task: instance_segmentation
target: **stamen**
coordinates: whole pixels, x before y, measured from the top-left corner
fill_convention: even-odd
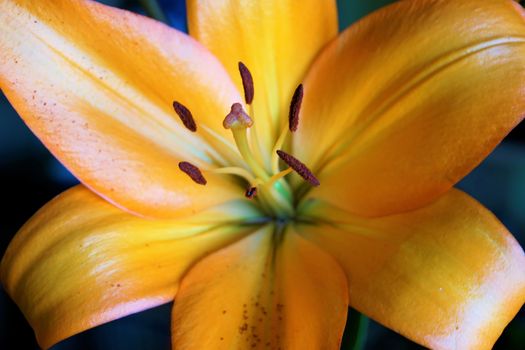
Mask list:
[[[243,168],[237,167],[224,167],[220,168],[212,169],[208,170],[209,171],[218,174],[222,174],[235,175],[244,178],[247,182],[252,184],[257,182],[256,178],[252,176],[252,174]]]
[[[288,128],[290,132],[294,132],[297,130],[299,122],[299,115],[301,107],[303,97],[304,93],[303,85],[299,84],[294,93],[290,104],[289,115],[289,119]],[[274,146],[272,151],[271,166],[273,172],[276,172],[278,169],[278,159],[275,155],[276,151],[283,146],[285,141],[288,131],[284,126]]]
[[[245,195],[247,198],[252,199],[257,195],[257,188],[255,187],[251,187],[246,190]]]
[[[251,73],[247,67],[241,62],[239,62],[238,65],[239,70],[241,77],[244,90],[246,104],[250,105],[252,103],[254,96],[254,88],[253,79]]]
[[[241,104],[239,103],[235,103],[231,106],[231,110],[225,118],[223,122],[224,128],[229,129],[239,129],[243,128],[243,129],[251,127],[253,125],[253,121],[245,112]]]
[[[290,167],[280,172],[275,174],[268,180],[267,185],[271,186],[276,182],[285,176],[292,172],[293,169]]]
[[[207,183],[199,168],[188,162],[183,161],[178,164],[180,170],[185,173],[196,183],[202,185],[206,185]]]
[[[294,170],[305,180],[314,186],[319,186],[320,182],[319,181],[308,168],[307,166],[297,159],[291,155],[281,150],[277,150],[276,152],[279,157],[288,165]]]
[[[288,133],[288,129],[284,126],[272,150],[272,154],[271,161],[272,172],[277,172],[279,168],[279,158],[275,155],[278,149],[280,149],[283,145],[285,141],[286,137]]]
[[[250,137],[249,137],[252,150],[254,151],[254,155],[260,164],[264,164],[264,159],[262,150],[259,140],[257,128],[257,123],[254,122],[254,123],[250,129]],[[255,112],[253,104],[248,105],[248,109],[249,107],[248,114],[252,119],[252,120],[256,120]]]
[[[289,111],[289,130],[292,132],[298,131],[297,130],[299,122],[299,115],[303,98],[304,92],[303,86],[304,85],[300,84],[295,91],[292,98]]]
[[[189,130],[193,132],[197,132],[197,127],[192,115],[188,108],[187,108],[183,105],[177,101],[173,101],[173,107],[175,111],[181,120],[185,127]]]

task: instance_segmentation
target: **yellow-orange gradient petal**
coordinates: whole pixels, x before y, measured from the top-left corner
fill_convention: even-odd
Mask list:
[[[231,153],[218,154],[211,146],[217,144],[220,151],[229,149],[204,131],[204,125],[229,138],[221,123],[231,103],[240,99],[238,92],[219,62],[201,45],[186,35],[145,17],[84,0],[31,1],[27,0],[0,0],[0,21],[2,28],[0,39],[0,87],[17,111],[32,130],[43,142],[82,182],[107,199],[131,211],[148,216],[171,216],[184,215],[233,196],[227,183],[210,175],[206,189],[191,182],[176,166],[182,159],[201,165],[211,162],[219,162]],[[172,108],[173,99],[183,103],[192,111],[200,129],[195,135],[184,128]]]
[[[453,190],[428,207],[409,213],[374,219],[361,219],[329,207],[318,207],[314,214],[329,219],[333,224],[312,227],[304,226],[298,228],[304,236],[318,244],[335,257],[344,268],[348,277],[350,300],[352,306],[388,327],[427,347],[434,349],[491,349],[505,327],[516,314],[525,301],[525,256],[523,250],[509,232],[489,211],[463,192]]]
[[[272,226],[266,226],[256,233],[207,257],[196,264],[184,278],[175,300],[172,317],[172,348],[180,350],[195,349],[339,349],[347,312],[347,287],[344,274],[334,259],[312,244],[292,232],[287,232],[284,237],[273,232]]]
[[[315,191],[318,196],[359,215],[378,216],[402,212],[424,206],[445,192],[479,163],[525,115],[525,21],[521,7],[512,1],[472,0],[445,1],[439,0],[399,1],[367,17],[348,29],[324,51],[307,76],[299,130],[294,137],[294,154],[313,168],[323,184]]]
[[[152,221],[136,217],[111,205],[84,187],[78,186],[62,194],[50,202],[22,227],[11,243],[2,261],[1,276],[5,289],[18,305],[35,331],[40,346],[47,348],[57,342],[74,334],[108,321],[171,301],[175,296],[181,276],[195,261],[209,253],[242,237],[249,232],[249,228],[236,228],[233,224],[237,219],[233,214],[248,218],[254,214],[246,207],[226,207],[183,221]]]
[[[320,50],[326,43],[337,35],[338,28],[336,2],[332,0],[304,0],[299,2],[292,0],[273,0],[267,1],[245,0],[187,0],[188,12],[189,32],[219,58],[237,84],[238,88],[243,89],[237,65],[240,60],[249,68],[254,78],[255,94],[254,100],[256,125],[261,141],[267,149],[272,149],[279,130],[286,122],[290,101],[294,91],[303,78],[307,70]]]

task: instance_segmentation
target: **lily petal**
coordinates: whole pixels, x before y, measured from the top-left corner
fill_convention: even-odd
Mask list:
[[[235,196],[227,182],[210,174],[206,190],[190,181],[177,167],[178,161],[189,161],[201,166],[220,161],[223,156],[214,151],[213,142],[222,142],[211,136],[201,137],[184,128],[171,107],[174,99],[184,104],[193,112],[199,126],[206,126],[224,137],[227,145],[231,137],[222,127],[221,122],[231,103],[240,99],[239,93],[220,63],[201,45],[186,35],[147,18],[86,0],[33,1],[27,0],[1,0],[0,5],[0,21],[3,25],[0,40],[0,88],[30,128],[66,167],[87,186],[118,206],[142,215],[168,217],[184,215]]]
[[[205,258],[195,265],[184,278],[175,300],[172,324],[172,340],[174,349],[328,349],[339,349],[347,312],[347,288],[344,274],[334,259],[311,243],[292,232],[287,232],[283,238],[273,234],[271,226],[267,226],[257,233],[246,238]]]
[[[254,216],[247,207],[234,209],[230,207],[181,222],[142,219],[116,208],[80,185],[63,193],[45,206],[22,227],[11,243],[2,261],[1,268],[1,278],[6,290],[19,306],[35,331],[40,346],[47,348],[59,341],[84,330],[127,315],[171,301],[175,296],[181,276],[195,261],[209,253],[242,237],[250,231],[245,228],[238,228],[230,224],[236,220],[234,214],[245,217]]]
[[[292,0],[275,0],[265,1],[243,0],[187,0],[189,32],[219,58],[237,84],[238,89],[243,89],[237,65],[240,60],[249,68],[253,76],[255,91],[254,105],[256,126],[265,148],[271,150],[280,130],[286,123],[289,105],[294,91],[303,78],[312,61],[326,43],[337,35],[338,27],[336,1],[330,0],[321,1],[307,0],[299,2]]]
[[[299,130],[294,137],[294,153],[318,174],[323,185],[316,190],[314,195],[357,214],[369,216],[379,216],[409,211],[430,203],[449,189],[483,160],[512,128],[520,122],[525,114],[525,22],[522,8],[513,1],[474,0],[440,1],[415,0],[398,2],[374,13],[349,28],[322,53],[307,76]]]
[[[409,213],[374,219],[358,218],[330,207],[319,207],[314,210],[316,216],[328,218],[333,224],[314,227],[304,226],[300,228],[302,234],[322,247],[336,258],[345,269],[348,279],[351,305],[386,326],[429,348],[436,349],[491,349],[505,327],[519,310],[525,301],[525,254],[514,238],[490,212],[466,194],[454,189],[428,207]]]

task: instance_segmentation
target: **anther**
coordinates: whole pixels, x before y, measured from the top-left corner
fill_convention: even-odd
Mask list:
[[[204,177],[199,168],[188,162],[183,161],[178,164],[180,170],[185,173],[196,183],[202,185],[206,185],[207,183],[206,179]]]
[[[290,104],[289,115],[289,131],[294,132],[297,130],[299,122],[299,115],[301,107],[303,97],[304,93],[303,85],[301,83],[296,89],[294,93]]]
[[[297,159],[291,155],[281,150],[277,150],[276,152],[279,157],[289,166],[295,171],[305,180],[314,186],[319,186],[320,182],[319,181],[308,168],[307,166]]]
[[[238,67],[241,77],[244,90],[245,97],[245,101],[248,105],[252,103],[254,96],[254,88],[253,79],[251,73],[247,67],[242,62],[238,62]]]
[[[183,105],[177,101],[173,101],[173,107],[175,111],[181,120],[185,127],[189,130],[193,132],[197,132],[197,127],[192,115],[188,108],[187,108]]]
[[[243,129],[251,127],[253,124],[253,120],[247,115],[243,109],[242,105],[239,103],[235,103],[231,106],[231,110],[225,118],[223,122],[224,128],[229,129]]]
[[[246,190],[245,195],[248,199],[253,199],[257,194],[257,188],[255,187],[251,187]]]

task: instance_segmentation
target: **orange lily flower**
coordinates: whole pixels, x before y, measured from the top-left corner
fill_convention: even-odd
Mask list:
[[[39,343],[45,349],[69,336],[111,320],[175,300],[172,316],[172,342],[174,349],[230,349],[235,348],[335,349],[339,347],[349,305],[414,341],[434,349],[489,349],[525,301],[525,254],[513,237],[488,210],[452,186],[480,163],[525,114],[525,17],[522,8],[511,0],[406,0],[379,10],[338,35],[335,1],[251,0],[187,0],[190,36],[138,15],[85,0],[0,0],[0,87],[27,125],[82,184],[58,196],[32,217],[15,236],[2,261],[0,278],[34,329]]]

